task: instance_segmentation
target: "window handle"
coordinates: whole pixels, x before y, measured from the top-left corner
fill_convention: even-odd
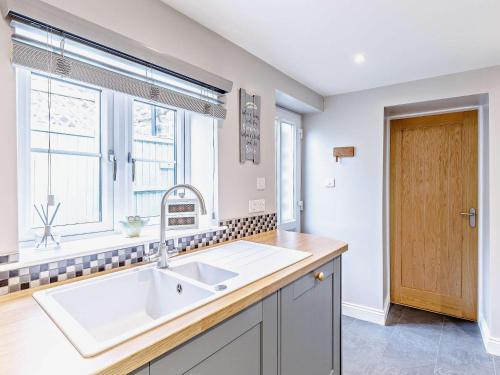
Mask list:
[[[135,182],[135,178],[136,164],[136,159],[132,157],[131,153],[129,151],[128,156],[128,163],[130,163],[132,164],[131,169],[132,167],[132,182]]]
[[[113,181],[116,181],[117,173],[117,160],[116,155],[115,155],[113,150],[109,150],[109,161],[113,163]]]

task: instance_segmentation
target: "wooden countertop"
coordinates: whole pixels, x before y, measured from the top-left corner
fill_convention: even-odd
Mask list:
[[[273,231],[245,238],[245,240],[311,252],[313,255],[293,265],[259,280],[147,332],[100,354],[91,358],[83,358],[31,296],[32,291],[8,298],[0,299],[0,374],[25,374],[29,375],[58,374],[126,374],[214,326],[278,290],[286,285],[346,251],[347,243],[311,235],[281,231]]]

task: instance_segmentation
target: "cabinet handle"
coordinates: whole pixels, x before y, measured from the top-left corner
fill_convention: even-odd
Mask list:
[[[323,281],[325,278],[325,276],[323,272],[316,272],[314,275],[315,279],[319,281]]]

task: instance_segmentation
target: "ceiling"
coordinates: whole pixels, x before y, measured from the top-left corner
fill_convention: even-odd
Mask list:
[[[500,65],[500,0],[250,0],[161,0],[165,3],[236,44],[321,94],[328,95],[371,88],[496,65]],[[362,52],[367,60],[361,64],[354,63],[354,56]]]

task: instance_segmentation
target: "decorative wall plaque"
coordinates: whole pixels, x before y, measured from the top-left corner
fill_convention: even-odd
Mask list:
[[[249,160],[256,164],[260,164],[260,106],[261,100],[260,96],[247,94],[245,89],[240,89],[240,162],[244,163],[245,161]]]

